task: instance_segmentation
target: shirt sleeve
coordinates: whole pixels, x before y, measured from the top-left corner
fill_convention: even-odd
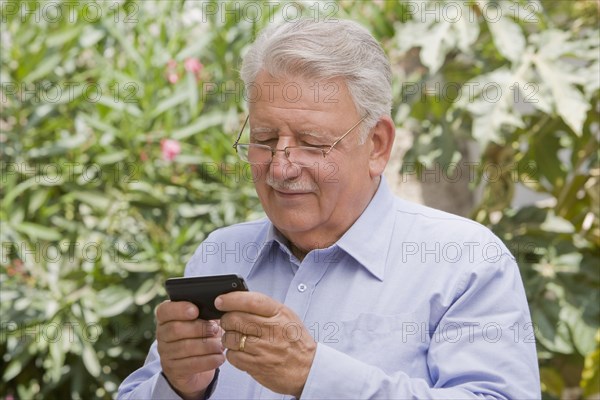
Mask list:
[[[145,362],[143,366],[135,371],[124,380],[120,386],[117,396],[118,400],[141,399],[182,399],[172,388],[162,373],[156,340],[151,347]]]
[[[532,326],[524,290],[516,263],[510,254],[504,254],[495,262],[484,262],[464,273],[456,288],[456,298],[430,334],[430,342],[427,355],[427,363],[432,384],[422,379],[412,378],[408,369],[387,373],[375,365],[365,363],[319,342],[313,363],[301,399],[324,399],[425,398],[448,399],[486,398],[501,399],[541,399],[537,359]],[[401,341],[402,331],[396,333]]]
[[[182,398],[175,392],[162,372],[156,341],[152,344],[144,365],[126,378],[122,383],[119,388],[117,396],[117,400],[150,399],[165,399],[163,400],[176,399],[178,400]],[[204,399],[209,399],[215,389],[218,379],[220,369],[216,369],[214,377],[207,389],[205,393]]]

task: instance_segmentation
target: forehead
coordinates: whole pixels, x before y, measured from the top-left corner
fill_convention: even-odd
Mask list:
[[[345,112],[355,111],[354,102],[343,78],[325,79],[312,79],[299,76],[273,76],[263,70],[257,76],[256,80],[248,86],[246,96],[250,109],[277,108],[307,110],[326,112],[333,112],[341,110]]]

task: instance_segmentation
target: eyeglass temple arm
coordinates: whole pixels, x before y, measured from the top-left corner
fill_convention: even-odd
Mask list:
[[[333,143],[330,147],[324,154],[324,156],[330,152],[333,148],[338,143],[348,135],[369,115],[365,115],[343,135]]]
[[[237,151],[237,147],[238,143],[240,140],[245,127],[249,119],[249,114],[248,114],[241,128],[236,140],[235,141],[232,147],[236,149],[236,153]]]

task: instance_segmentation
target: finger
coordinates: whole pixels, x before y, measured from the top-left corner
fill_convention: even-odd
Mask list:
[[[220,327],[226,331],[236,331],[248,335],[259,337],[270,334],[272,335],[273,330],[278,324],[277,322],[273,322],[271,319],[250,313],[237,311],[231,311],[224,314],[220,321]]]
[[[251,354],[256,354],[252,349],[256,350],[258,347],[257,345],[260,339],[260,338],[251,335],[243,335],[239,332],[233,331],[228,331],[222,336],[221,341],[223,346],[227,349],[232,351],[236,351],[245,352]],[[242,339],[244,342],[244,346],[243,351],[241,350],[242,346]],[[245,336],[246,338],[244,341],[243,337]]]
[[[193,303],[182,301],[173,302],[171,301],[165,301],[158,306],[156,310],[156,316],[158,324],[163,324],[170,321],[175,321],[192,320],[197,319],[199,312],[197,307]]]
[[[157,327],[157,340],[165,342],[173,342],[184,339],[193,338],[208,338],[218,336],[220,336],[222,330],[218,324],[214,321],[206,321],[197,319],[192,321],[170,321]]]
[[[188,376],[192,373],[195,373],[213,370],[221,366],[226,360],[225,354],[220,353],[218,354],[212,354],[201,356],[195,356],[173,361],[169,360],[161,360],[162,368],[166,375],[171,376]]]
[[[170,343],[164,343],[158,342],[158,350],[161,357],[167,360],[178,360],[191,357],[202,356],[213,354],[219,354],[223,353],[224,349],[222,344],[220,338],[203,338],[201,339],[186,339]]]
[[[218,296],[215,300],[215,307],[220,310],[225,312],[234,311],[240,311],[267,317],[271,317],[277,314],[281,308],[281,304],[268,296],[257,292],[244,292],[238,291]]]
[[[238,369],[244,371],[248,371],[253,367],[251,366],[256,364],[256,356],[250,353],[237,351],[227,350],[225,354],[226,358],[230,363],[232,365]]]

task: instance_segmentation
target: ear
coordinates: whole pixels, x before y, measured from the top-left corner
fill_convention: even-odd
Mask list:
[[[389,116],[382,116],[377,123],[371,130],[371,133],[368,138],[370,147],[369,168],[370,176],[373,178],[382,175],[385,168],[389,160],[395,136],[395,125]]]

